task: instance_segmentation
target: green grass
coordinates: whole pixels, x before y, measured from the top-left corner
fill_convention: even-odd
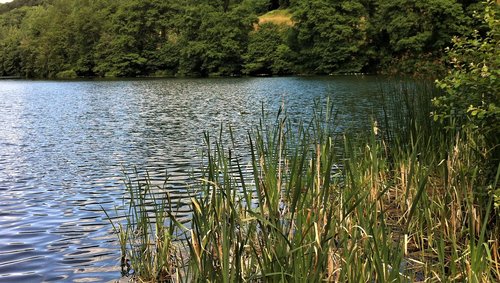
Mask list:
[[[123,217],[126,221],[115,220],[114,222],[107,211],[106,215],[112,224],[113,230],[117,235],[121,250],[121,263],[122,275],[134,274],[136,278],[143,282],[165,282],[179,276],[177,266],[182,264],[182,255],[178,253],[180,247],[173,243],[176,232],[182,225],[175,221],[173,204],[165,187],[166,183],[162,186],[152,185],[148,176],[142,178],[136,173],[134,178],[127,177],[125,184],[127,191],[126,207]],[[115,215],[119,215],[119,209],[115,208]]]
[[[500,167],[494,180],[486,178],[480,168],[481,156],[468,133],[446,131],[431,122],[428,112],[406,109],[403,114],[390,114],[405,116],[404,125],[388,125],[381,129],[374,123],[368,138],[334,134],[334,119],[329,102],[325,108],[319,108],[309,123],[291,126],[282,110],[273,123],[262,123],[248,135],[248,152],[253,170],[251,180],[246,176],[238,159],[220,140],[205,135],[206,149],[204,174],[195,187],[197,194],[191,199],[192,217],[189,228],[176,221],[174,208],[165,189],[152,186],[148,180],[127,183],[129,198],[125,224],[112,223],[121,245],[124,263],[128,262],[135,273],[135,278],[147,282],[164,281],[185,282],[396,282],[440,281],[499,282],[500,270],[498,210],[493,209],[493,190],[498,187]],[[411,92],[420,93],[421,88],[411,88],[401,93],[406,96]]]

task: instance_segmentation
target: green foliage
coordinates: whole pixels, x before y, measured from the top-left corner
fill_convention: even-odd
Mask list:
[[[100,39],[97,45],[95,56],[99,64],[96,68],[97,74],[108,76],[131,76],[146,75],[148,59],[146,56],[148,50],[153,50],[156,48],[157,30],[156,9],[152,9],[155,0],[141,1],[136,1],[128,1],[123,4],[116,7],[117,10],[111,15],[111,21],[107,23],[106,30]]]
[[[380,1],[379,8],[382,12],[378,14],[379,20],[384,22],[383,26],[389,37],[389,43],[392,49],[396,52],[417,52],[438,50],[447,45],[452,36],[463,31],[463,24],[464,18],[461,6],[453,0],[423,0],[417,1],[409,0],[384,0]]]
[[[1,4],[0,2],[0,14],[6,13],[13,10],[23,7],[30,6],[35,6],[45,4],[43,3],[49,2],[46,0],[16,0],[9,2]]]
[[[115,207],[115,214],[126,222],[111,218],[107,211],[104,211],[113,228],[113,232],[117,234],[119,241],[121,253],[121,268],[122,276],[127,276],[131,273],[142,282],[170,282],[175,275],[175,266],[180,265],[180,260],[174,257],[177,248],[172,241],[177,230],[172,222],[176,220],[172,214],[174,204],[171,200],[165,183],[161,185],[152,184],[148,176],[142,177],[142,181],[138,180],[139,176],[136,171],[135,176],[128,176],[125,183],[128,197],[126,205],[124,200],[121,209]]]
[[[476,135],[484,137],[486,144],[487,155],[496,156],[497,162],[500,145],[500,38],[500,26],[497,14],[498,7],[493,1],[485,8],[484,21],[490,29],[483,38],[477,31],[467,38],[453,38],[453,46],[448,52],[448,57],[451,61],[451,69],[446,77],[437,81],[437,85],[443,90],[443,95],[435,99],[434,103],[438,108],[434,114],[436,120],[445,121],[449,124],[473,130]]]
[[[244,0],[242,1],[241,2],[241,7],[244,7],[245,9],[253,11],[256,14],[261,14],[267,12],[269,9],[269,0]]]
[[[461,5],[454,0],[383,0],[378,2],[378,11],[374,16],[373,26],[377,33],[377,38],[382,42],[377,42],[378,57],[382,60],[381,64],[387,68],[392,67],[401,72],[424,71],[429,70],[428,66],[420,67],[421,62],[438,63],[442,49],[448,45],[454,35],[460,35],[467,31],[467,20]]]
[[[417,131],[398,132],[396,139],[401,142],[386,143],[379,138],[379,129],[374,122],[371,133],[356,140],[345,134],[344,139],[336,134],[331,104],[327,102],[325,107],[314,112],[310,121],[293,126],[284,114],[269,118],[264,115],[257,128],[249,132],[246,159],[235,155],[222,140],[225,132],[214,142],[206,133],[202,176],[189,185],[193,196],[176,203],[169,197],[167,185],[154,186],[148,177],[140,176],[127,182],[128,210],[124,210],[126,220],[111,221],[122,251],[122,264],[128,259],[137,281],[146,282],[322,282],[392,282],[441,281],[496,282],[500,279],[498,242],[500,225],[491,217],[493,202],[475,197],[475,190],[485,184],[477,174],[475,152],[460,135],[455,139],[446,139],[439,127],[427,135]],[[409,111],[400,118],[415,121],[414,128],[420,130],[420,118],[432,121],[431,116],[419,114],[420,104],[414,104],[416,112]],[[500,167],[496,178],[487,182],[493,188],[498,187]],[[191,209],[190,214],[179,208],[180,202],[187,202]],[[399,96],[421,95],[400,90]],[[235,142],[230,128],[230,142]]]
[[[245,63],[244,68],[244,73],[254,75],[284,75],[292,73],[293,67],[291,56],[292,52],[286,43],[286,38],[289,28],[285,26],[280,26],[270,23],[266,23],[261,25],[254,31],[250,35],[247,52],[244,56]]]
[[[201,75],[221,75],[226,76],[233,75],[237,75],[241,73],[242,58],[248,39],[248,34],[257,18],[248,15],[248,11],[236,8],[226,12],[215,9],[208,6],[202,6],[204,9],[193,8],[186,11],[186,18],[188,21],[188,26],[179,39],[181,45],[185,47],[181,49],[180,68],[180,72],[186,74],[194,73],[198,72]]]
[[[0,19],[0,75],[14,75],[16,76],[21,75],[22,54],[19,49],[20,42],[23,34],[19,28],[26,13],[25,9],[21,10],[16,10],[4,15]]]
[[[73,79],[78,77],[77,72],[76,72],[73,70],[65,70],[67,71],[62,71],[56,74],[54,77],[58,79]]]
[[[326,74],[337,72],[357,72],[363,69],[367,62],[361,51],[366,42],[367,16],[367,11],[361,1],[337,1],[333,2],[324,0],[298,1],[294,16],[294,21],[296,22],[295,31],[298,43],[299,61],[298,63],[303,71],[308,72]]]
[[[443,64],[443,48],[449,45],[452,37],[476,28],[483,36],[487,27],[471,18],[473,11],[482,7],[479,1],[431,0],[357,0],[353,1],[307,0],[219,0],[215,1],[135,0],[112,1],[70,0],[17,0],[0,6],[0,75],[19,75],[29,77],[53,77],[61,71],[74,70],[78,76],[148,76],[161,72],[175,75],[226,76],[245,74],[333,73],[377,71],[412,73],[436,73]],[[268,28],[257,28],[257,16],[276,9],[293,12],[293,23],[285,16],[281,18],[290,29],[281,26],[273,36]]]

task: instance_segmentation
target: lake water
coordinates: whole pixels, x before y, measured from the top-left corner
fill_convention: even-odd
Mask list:
[[[85,282],[113,281],[120,278],[120,252],[109,224],[101,208],[110,209],[120,203],[124,194],[123,171],[131,171],[135,167],[140,171],[148,170],[154,178],[163,179],[166,170],[170,176],[169,187],[173,195],[183,198],[193,169],[199,167],[204,130],[216,134],[221,125],[230,125],[235,129],[238,142],[243,146],[246,142],[246,132],[260,120],[262,108],[274,116],[283,102],[291,120],[308,119],[316,99],[331,97],[338,116],[340,130],[347,128],[369,127],[371,117],[381,112],[379,89],[389,80],[378,77],[340,77],[314,78],[171,79],[104,81],[44,81],[0,80],[0,282],[40,282],[44,281]]]

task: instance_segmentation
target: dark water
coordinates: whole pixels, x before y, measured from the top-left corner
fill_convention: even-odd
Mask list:
[[[314,99],[330,96],[338,113],[339,128],[369,126],[370,117],[381,112],[379,90],[388,80],[375,77],[335,77],[331,78],[274,78],[96,81],[26,81],[8,80],[0,81],[0,282],[38,282],[47,281],[82,282],[104,282],[120,279],[119,252],[114,235],[100,206],[109,209],[120,203],[124,193],[122,169],[148,170],[154,178],[162,179],[166,170],[170,176],[169,189],[178,197],[185,196],[190,174],[200,163],[200,153],[203,147],[203,131],[217,133],[220,125],[232,125],[236,130],[237,140],[244,145],[246,131],[258,122],[262,108],[275,114],[283,101],[291,118],[297,120],[310,117]]]

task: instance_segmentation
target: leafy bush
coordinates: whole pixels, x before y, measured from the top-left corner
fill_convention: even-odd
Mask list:
[[[60,72],[55,75],[55,78],[60,79],[73,79],[78,77],[77,73],[73,70],[65,70]]]
[[[272,75],[283,75],[292,73],[293,64],[291,62],[293,58],[292,52],[285,41],[289,28],[286,26],[280,26],[273,23],[266,23],[259,25],[258,29],[250,33],[249,38],[248,50],[244,56],[244,67],[243,71],[245,74],[256,75]]]
[[[500,110],[499,106],[500,72],[499,20],[496,13],[498,8],[494,1],[489,1],[489,5],[485,8],[484,20],[490,30],[483,36],[476,30],[469,38],[453,38],[453,48],[448,50],[448,55],[451,60],[451,69],[446,77],[436,82],[438,87],[443,90],[442,96],[438,97],[433,101],[437,109],[434,113],[435,120],[446,121],[459,128],[470,128],[478,139],[484,139],[485,153],[489,156],[498,159],[500,131]]]

